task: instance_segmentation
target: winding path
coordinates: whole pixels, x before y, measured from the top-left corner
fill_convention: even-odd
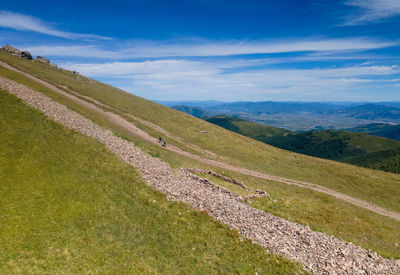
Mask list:
[[[297,186],[329,195],[352,204],[369,210],[381,215],[389,217],[394,219],[400,222],[400,213],[379,206],[350,196],[328,188],[323,186],[307,182],[294,180],[272,175],[266,173],[254,171],[249,169],[232,165],[213,159],[206,158],[183,150],[173,145],[169,144],[166,149],[184,156],[198,161],[213,166],[260,178]],[[124,118],[114,113],[106,111],[97,106],[98,105],[110,108],[109,106],[99,102],[87,96],[82,96],[78,93],[73,91],[67,92],[47,82],[32,75],[17,69],[4,62],[0,61],[0,66],[12,71],[17,72],[36,82],[69,99],[78,104],[95,112],[105,118],[109,121],[125,130],[131,134],[154,144],[158,144],[158,140],[151,136],[147,133],[137,127],[132,123]],[[157,126],[149,122],[148,121],[148,126]],[[0,83],[0,86],[4,88],[4,84]]]

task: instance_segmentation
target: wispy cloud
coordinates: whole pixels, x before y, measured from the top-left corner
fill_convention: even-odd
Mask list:
[[[348,0],[344,4],[358,8],[358,11],[354,14],[348,17],[344,25],[358,25],[373,22],[378,22],[390,17],[396,16],[400,15],[400,0]]]
[[[9,28],[21,31],[30,31],[44,34],[52,36],[60,37],[68,39],[82,39],[86,40],[90,39],[101,40],[110,40],[111,38],[98,35],[94,34],[85,34],[77,33],[62,31],[52,27],[48,24],[35,17],[27,15],[5,11],[0,11],[0,27]]]
[[[303,39],[280,41],[217,41],[219,42],[200,40],[174,41],[160,42],[138,41],[122,46],[114,46],[112,50],[101,48],[97,46],[91,45],[59,46],[49,46],[45,45],[28,47],[27,49],[35,53],[50,56],[79,57],[113,59],[143,58],[186,57],[228,56],[241,55],[264,54],[303,52],[329,52],[352,51],[359,51],[384,48],[398,45],[400,42],[389,41],[385,41],[369,38],[359,37],[353,38],[331,39]]]
[[[393,80],[398,78],[400,71],[397,66],[365,66],[359,65],[337,68],[315,69],[270,69],[250,70],[230,73],[225,70],[225,62],[213,63],[198,61],[168,59],[162,60],[135,62],[114,62],[102,64],[64,64],[63,67],[78,71],[88,76],[103,79],[138,95],[153,99],[178,99],[183,98],[200,99],[213,99],[222,100],[228,98],[232,100],[264,100],[269,99],[273,96],[284,98],[288,96],[292,99],[298,98],[315,100],[315,96],[324,95],[334,95],[338,92],[344,92],[350,94],[349,92],[374,82],[380,82],[384,85],[394,85]],[[242,62],[238,61],[237,66],[241,66]],[[234,61],[229,66],[235,67]]]

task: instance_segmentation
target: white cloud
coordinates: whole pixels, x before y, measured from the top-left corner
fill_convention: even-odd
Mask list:
[[[22,31],[29,31],[36,32],[52,36],[60,37],[70,39],[91,39],[110,40],[111,38],[93,34],[84,34],[68,32],[58,30],[41,21],[40,19],[30,16],[22,14],[5,11],[0,11],[0,27],[9,28]]]
[[[274,69],[250,70],[232,73],[225,72],[225,63],[167,59],[163,60],[136,62],[117,62],[101,64],[64,64],[63,67],[80,72],[85,75],[102,79],[106,78],[111,83],[138,95],[153,99],[177,99],[188,98],[202,100],[207,99],[228,100],[266,100],[272,95],[278,95],[282,97],[286,95],[291,99],[296,95],[303,99],[308,97],[314,100],[314,96],[333,94],[338,91],[351,91],[368,83],[375,82],[377,77],[384,76],[389,79],[382,81],[392,82],[392,75],[398,75],[400,71],[397,66],[357,66],[322,69]],[[234,68],[234,61],[229,65]],[[243,64],[239,60],[237,66]]]
[[[260,54],[303,52],[329,52],[352,51],[360,51],[383,48],[394,46],[400,44],[397,42],[384,41],[368,38],[357,37],[355,38],[331,39],[318,39],[282,41],[224,41],[220,42],[204,41],[162,42],[158,43],[142,41],[133,43],[120,48],[116,46],[111,49],[113,50],[99,48],[98,46],[90,45],[60,46],[46,46],[48,45],[25,47],[30,51],[37,54],[53,57],[61,56],[64,57],[80,57],[93,58],[116,59],[125,59],[152,57],[156,58],[165,57],[182,57],[195,56],[199,57],[214,56],[228,56],[237,55]]]
[[[378,22],[384,19],[395,16],[400,15],[400,0],[349,0],[344,4],[351,6],[357,7],[359,10],[359,14],[350,16],[347,20],[344,25],[355,25],[362,24],[370,22]]]
[[[342,81],[346,83],[362,83],[371,82],[374,80],[370,79],[364,79],[356,78],[352,77],[354,78],[343,78]]]

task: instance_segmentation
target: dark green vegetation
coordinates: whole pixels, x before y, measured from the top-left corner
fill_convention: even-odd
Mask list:
[[[44,64],[12,57],[0,51],[0,59],[10,64],[59,86],[68,87],[84,95],[89,95],[102,102],[125,112],[133,114],[156,124],[189,142],[216,153],[222,161],[260,171],[319,184],[396,211],[400,211],[399,191],[400,181],[399,175],[368,169],[333,161],[315,158],[278,149],[263,143],[226,130],[206,122],[124,92],[115,88],[70,72],[56,69]],[[170,163],[174,168],[187,167],[209,169],[238,179],[254,190],[258,188],[266,191],[271,194],[271,200],[265,198],[257,205],[254,201],[255,206],[277,215],[309,226],[313,229],[329,233],[366,248],[375,250],[385,256],[400,258],[400,223],[388,218],[322,194],[305,189],[243,175],[201,163],[166,150],[133,136],[94,113],[77,105],[19,74],[0,68],[0,75],[14,80],[47,95],[89,118],[103,127],[111,129],[117,135],[133,142],[137,146],[152,155]],[[155,137],[161,134],[133,120],[136,125]],[[186,150],[183,144],[169,139],[169,141]],[[203,134],[202,129],[208,132]]]
[[[363,125],[356,127],[348,129],[346,129],[346,131],[355,132],[359,132],[388,138],[398,140],[400,140],[400,125],[393,125],[381,123],[370,123],[372,124]]]
[[[275,136],[264,140],[268,144],[291,151],[317,157],[340,161],[349,163],[364,167],[397,173],[400,171],[400,142],[393,140],[361,133],[353,133],[342,131],[336,131],[325,130],[318,131]]]
[[[216,116],[204,119],[207,121],[214,124],[226,129],[264,142],[267,138],[278,135],[286,135],[293,132],[280,128],[259,124],[248,121],[243,119],[231,117],[223,115],[219,115],[221,116]]]
[[[172,108],[179,111],[193,116],[199,118],[204,118],[208,116],[208,112],[202,109],[197,107],[193,107],[184,105],[179,105],[171,107]]]
[[[103,146],[88,137],[80,135],[46,119],[42,114],[24,105],[18,100],[4,91],[0,91],[0,252],[0,273],[130,273],[174,273],[193,274],[248,273],[253,274],[257,271],[262,273],[287,274],[300,273],[300,267],[281,258],[266,254],[264,249],[243,240],[234,232],[214,221],[205,214],[197,212],[182,204],[168,201],[165,196],[152,190],[142,182],[134,168],[125,164]]]
[[[346,162],[361,166],[366,167],[373,169],[377,169],[385,171],[389,171],[395,173],[400,173],[400,148],[392,149],[375,152],[368,153],[352,157],[346,159]]]
[[[229,130],[266,143],[282,149],[307,155],[355,164],[359,166],[391,172],[398,173],[400,169],[399,155],[400,142],[393,140],[371,135],[341,131],[321,130],[323,131],[312,131],[301,133],[297,133],[274,127],[250,122],[242,119],[225,116],[216,116],[206,119],[207,121]]]

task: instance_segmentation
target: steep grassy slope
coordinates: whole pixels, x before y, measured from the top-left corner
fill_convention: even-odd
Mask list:
[[[333,198],[327,195],[321,194],[304,189],[247,176],[207,165],[166,150],[133,136],[94,113],[79,106],[31,80],[17,73],[0,68],[0,75],[4,76],[45,94],[87,117],[103,127],[108,128],[118,135],[132,142],[153,156],[161,158],[176,167],[195,167],[215,170],[220,173],[237,178],[243,181],[254,190],[261,189],[271,194],[271,200],[262,201],[261,205],[254,205],[277,215],[308,225],[313,229],[329,233],[367,248],[376,250],[383,255],[391,257],[400,257],[400,247],[396,244],[400,238],[400,223],[358,207]],[[239,139],[247,142],[247,154],[256,154],[261,152],[254,152],[250,150],[264,150],[264,159],[273,158],[280,160],[295,161],[290,169],[302,169],[303,164],[306,169],[310,169],[301,162],[305,160],[310,161],[322,169],[328,169],[324,173],[333,176],[353,173],[361,173],[352,175],[356,185],[352,184],[351,178],[348,179],[350,183],[349,189],[355,189],[360,186],[358,181],[365,179],[363,171],[367,173],[366,184],[367,192],[363,189],[358,191],[367,193],[374,189],[374,198],[383,201],[390,199],[390,185],[385,187],[385,181],[391,183],[397,181],[398,177],[394,175],[366,170],[344,164],[310,158],[273,148],[259,142],[240,136],[217,127],[205,123],[204,125],[221,135],[220,139],[227,138],[234,140]],[[198,125],[202,121],[177,113],[181,118],[188,119],[190,123],[184,126]],[[167,122],[174,126],[174,122],[162,117],[158,118],[161,124]],[[137,123],[138,126],[155,135],[160,134]],[[36,63],[26,63],[36,70]],[[176,134],[185,133],[185,127],[181,127],[181,131]],[[162,108],[169,112],[176,113],[167,108]],[[20,62],[25,64],[24,60],[18,60],[14,62]],[[279,152],[279,159],[273,154]],[[282,163],[282,166],[287,167],[288,163]],[[394,187],[393,192],[399,191]],[[243,154],[243,147],[239,151]],[[397,203],[397,199],[390,201]],[[315,166],[313,172],[317,172]],[[153,106],[159,108],[158,104]],[[144,99],[139,99],[146,103]]]
[[[346,131],[355,132],[359,132],[388,138],[393,139],[400,140],[400,125],[392,125],[380,123],[371,123],[373,124],[368,124],[348,129],[346,129]]]
[[[61,71],[39,62],[32,62],[11,56],[7,53],[0,52],[0,59],[7,61],[13,65],[60,86],[68,87],[84,95],[90,96],[99,101],[114,107],[124,112],[130,113],[159,125],[174,134],[196,145],[214,152],[229,163],[290,178],[313,182],[381,205],[394,210],[400,211],[400,203],[398,199],[400,195],[399,176],[361,169],[353,166],[345,166],[339,163],[323,161],[305,156],[287,152],[241,136],[233,134],[211,124],[135,96],[99,82],[85,78],[67,71]],[[206,135],[203,130],[207,131]]]
[[[18,100],[4,91],[0,91],[0,225],[0,273],[122,273],[248,273],[252,274],[256,272],[285,274],[299,272],[299,267],[281,258],[268,255],[259,247],[239,238],[238,234],[213,221],[206,215],[200,214],[181,204],[167,201],[164,195],[154,192],[142,182],[134,169],[125,164],[95,141],[64,128],[46,119],[42,114],[27,107]]]

